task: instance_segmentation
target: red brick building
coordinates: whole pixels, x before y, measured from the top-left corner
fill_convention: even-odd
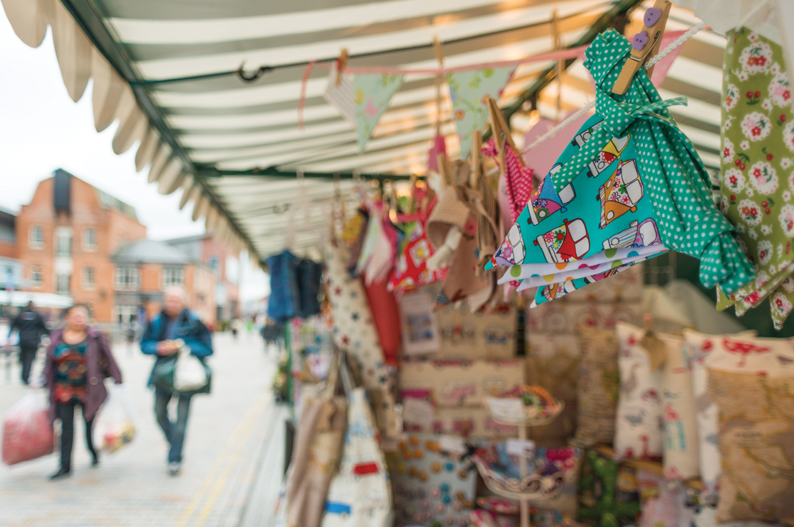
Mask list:
[[[143,239],[120,247],[112,257],[115,266],[114,299],[113,323],[127,324],[137,320],[138,310],[141,306],[145,306],[149,318],[162,309],[163,293],[168,286],[179,286],[184,288],[188,295],[187,306],[208,325],[213,325],[215,321],[216,309],[214,297],[215,281],[212,270],[193,257],[166,243]]]
[[[220,243],[211,236],[205,234],[168,240],[166,242],[208,267],[213,272],[215,283],[214,297],[216,306],[214,319],[218,321],[228,321],[241,315],[240,310],[239,294],[240,268],[239,255],[226,246]]]
[[[146,227],[139,222],[133,207],[83,181],[62,169],[56,169],[54,176],[39,183],[29,204],[22,206],[16,220],[17,257],[22,262],[25,289],[71,296],[75,302],[88,304],[92,318],[100,322],[112,322],[115,306],[114,267],[111,256],[123,245],[146,237]]]

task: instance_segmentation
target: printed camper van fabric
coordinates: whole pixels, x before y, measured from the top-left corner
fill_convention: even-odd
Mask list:
[[[662,385],[662,370],[652,370],[650,355],[640,344],[645,332],[641,329],[628,324],[618,323],[617,328],[619,346],[620,394],[617,408],[614,445],[615,449],[615,460],[662,458],[664,433],[663,424]]]
[[[395,527],[402,527],[412,525],[432,525],[437,519],[443,526],[458,527],[465,527],[469,525],[468,518],[473,507],[477,480],[476,471],[469,462],[455,460],[441,450],[439,435],[410,433],[400,439],[398,452],[387,452],[386,457],[392,478],[394,497]]]
[[[615,422],[620,382],[618,363],[618,341],[615,331],[594,328],[582,327],[579,332],[582,353],[577,390],[577,399],[579,412],[576,440],[583,445],[608,444],[614,440]]]
[[[719,294],[718,310],[736,303],[738,316],[769,296],[774,327],[779,330],[790,313],[794,299],[794,252],[791,247],[794,235],[794,115],[792,92],[783,51],[778,44],[742,27],[729,36],[725,56],[722,107],[721,203],[722,211],[739,233],[740,246],[756,267],[756,279],[730,296]]]
[[[554,188],[552,178],[594,135],[603,123],[603,117],[597,114],[588,119],[567,147],[508,233],[505,240],[492,258],[490,267],[511,266],[507,274],[515,279],[529,280],[533,285],[565,283],[568,278],[580,278],[584,283],[567,283],[555,291],[563,294],[591,282],[610,276],[624,265],[664,251],[652,205],[646,195],[645,186],[637,159],[638,154],[631,135],[610,140],[578,177],[558,193]],[[540,290],[535,298],[538,304],[545,302],[546,298]]]
[[[719,444],[723,462],[720,484],[720,497],[716,515],[716,521],[750,520],[779,521],[789,524],[794,522],[794,429],[794,377],[759,376],[755,374],[729,372],[709,368],[710,392],[719,408],[720,429]]]
[[[701,160],[692,144],[678,127],[667,107],[686,103],[685,97],[663,101],[643,68],[636,74],[625,95],[612,95],[611,90],[631,49],[631,42],[614,30],[609,30],[597,36],[586,51],[585,67],[590,71],[596,86],[596,113],[604,118],[601,126],[573,157],[551,178],[555,190],[561,194],[578,178],[611,139],[631,137],[642,154],[636,159],[644,193],[652,207],[661,239],[666,247],[700,259],[699,278],[706,288],[719,286],[729,295],[755,278],[752,265],[740,249],[735,238],[735,228],[724,218],[711,199],[710,179]]]

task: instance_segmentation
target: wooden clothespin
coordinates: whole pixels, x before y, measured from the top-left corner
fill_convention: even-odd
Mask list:
[[[505,119],[497,103],[492,97],[488,97],[488,103],[490,119],[490,122],[495,140],[497,145],[497,150],[501,155],[503,143],[509,145],[514,152],[518,152]]]
[[[347,48],[342,48],[340,54],[339,58],[337,60],[337,68],[335,81],[335,85],[338,86],[340,85],[343,73],[348,61],[349,57],[349,53]]]
[[[436,156],[437,164],[439,172],[446,186],[448,186],[453,183],[451,180],[450,169],[448,161],[444,153],[438,153]]]
[[[656,0],[654,7],[647,10],[644,17],[645,28],[634,36],[632,43],[632,51],[612,89],[612,93],[621,95],[626,93],[635,75],[644,64],[658,53],[660,48],[662,37],[672,5],[669,0]],[[647,71],[649,77],[652,73],[652,68]]]
[[[478,189],[479,180],[482,174],[481,160],[482,140],[482,136],[479,130],[475,130],[472,135],[471,164],[469,187],[473,189]]]
[[[556,73],[558,84],[558,89],[556,105],[557,111],[557,118],[559,118],[561,113],[561,100],[563,85],[563,77],[565,70],[565,60],[557,60]],[[558,51],[562,49],[562,43],[559,30],[559,22],[557,9],[555,9],[552,14],[551,27],[554,49]]]

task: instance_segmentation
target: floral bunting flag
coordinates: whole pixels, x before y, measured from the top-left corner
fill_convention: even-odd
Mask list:
[[[360,152],[363,152],[380,118],[387,108],[391,99],[403,83],[404,76],[400,75],[378,74],[362,74],[353,76],[353,83],[355,110],[355,118],[358,144]]]
[[[516,67],[511,66],[498,68],[488,68],[480,70],[451,73],[446,76],[447,83],[450,89],[453,108],[453,114],[460,141],[461,160],[467,158],[471,147],[471,136],[476,130],[480,130],[488,120],[489,114],[486,102],[488,96],[498,100],[504,88],[509,81]]]

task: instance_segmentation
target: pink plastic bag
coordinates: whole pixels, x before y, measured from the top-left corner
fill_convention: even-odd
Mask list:
[[[48,406],[44,399],[41,395],[31,392],[24,397],[9,410],[5,417],[3,425],[2,452],[2,459],[5,464],[12,465],[31,460],[53,453],[54,449],[54,435],[48,413]]]

